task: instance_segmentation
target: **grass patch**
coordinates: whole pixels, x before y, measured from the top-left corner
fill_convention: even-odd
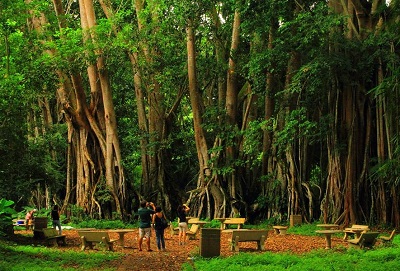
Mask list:
[[[396,235],[391,245],[375,245],[374,249],[370,250],[364,250],[351,248],[335,249],[330,250],[320,249],[301,255],[297,255],[289,253],[274,253],[270,252],[262,253],[240,253],[234,256],[226,258],[219,257],[211,259],[195,258],[191,263],[183,264],[183,271],[227,270],[231,271],[270,270],[278,271],[282,270],[311,271],[339,270],[354,271],[385,271],[398,270],[400,263],[400,235]],[[300,226],[290,227],[289,229],[292,234],[297,234],[313,236],[318,228],[316,224],[304,224]]]
[[[75,228],[87,228],[106,229],[117,229],[132,228],[136,228],[138,227],[138,223],[134,224],[127,224],[120,220],[96,220],[93,219],[89,220],[85,220],[78,223],[71,224],[73,223],[67,224]]]
[[[314,251],[303,255],[296,255],[288,253],[274,253],[268,252],[260,254],[250,253],[240,253],[234,256],[226,258],[203,259],[199,258],[195,260],[190,264],[184,264],[183,270],[187,271],[216,270],[242,271],[259,270],[272,270],[276,271],[283,270],[294,270],[298,271],[305,270],[316,271],[335,270],[358,271],[383,271],[397,270],[400,265],[400,250],[398,244],[391,247],[379,247],[368,251],[356,249],[351,249],[343,251],[329,250],[328,251],[323,249]],[[400,243],[399,239],[396,243]]]
[[[314,231],[319,230],[321,230],[321,228],[319,228],[315,225],[322,223],[316,222],[315,223],[309,224],[296,225],[288,228],[287,232],[291,234],[297,234],[307,236],[315,236],[318,234]],[[341,235],[343,235],[342,233]]]
[[[60,249],[43,247],[39,246],[37,247],[26,245],[18,245],[14,243],[2,240],[0,240],[0,270],[21,271],[56,271],[61,270],[65,271],[74,270],[98,270],[113,271],[117,269],[111,266],[111,261],[112,261],[122,258],[123,254],[115,252],[87,252],[89,253],[78,251],[63,251],[60,253]]]

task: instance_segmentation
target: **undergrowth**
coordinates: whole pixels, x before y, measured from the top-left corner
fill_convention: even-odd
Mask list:
[[[59,271],[93,270],[112,271],[117,270],[111,266],[110,262],[119,259],[123,257],[123,254],[115,252],[107,252],[85,253],[78,251],[65,251],[61,253],[57,248],[37,247],[26,245],[18,245],[14,243],[0,240],[0,266],[0,270],[15,271]]]

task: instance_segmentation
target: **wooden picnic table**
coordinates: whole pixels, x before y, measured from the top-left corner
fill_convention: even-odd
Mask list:
[[[197,221],[190,221],[189,224],[196,224],[200,226],[201,227],[206,224],[210,222],[204,221],[199,221],[201,220]]]
[[[222,229],[226,229],[226,226],[229,225],[238,225],[237,229],[241,229],[243,225],[245,222],[246,218],[230,218],[226,219],[223,223],[223,227],[225,227]]]
[[[331,249],[331,236],[334,234],[343,232],[340,230],[317,230],[316,233],[324,234],[326,242],[326,246],[325,249]]]
[[[323,229],[324,230],[337,230],[339,227],[339,225],[335,224],[317,224],[317,227],[319,227]]]
[[[343,240],[346,240],[350,234],[355,234],[357,238],[360,237],[361,233],[364,231],[368,231],[370,230],[368,225],[353,224],[351,227],[347,228],[345,228],[343,232],[344,232],[344,236]],[[354,230],[355,228],[355,232]]]
[[[367,231],[369,230],[366,228],[358,228],[352,227],[350,228],[345,228],[345,231],[349,231],[354,232],[354,233],[356,236],[356,238],[359,238],[360,237],[362,232]]]
[[[77,228],[76,231],[91,231],[96,230],[96,228]]]
[[[118,241],[120,246],[123,247],[124,247],[124,236],[127,232],[128,233],[136,231],[132,229],[115,229],[113,230],[109,230],[109,232],[117,233],[119,234],[119,238]]]

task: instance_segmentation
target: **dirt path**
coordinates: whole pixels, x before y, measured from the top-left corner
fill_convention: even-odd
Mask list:
[[[115,245],[115,251],[123,253],[125,255],[122,260],[111,263],[120,271],[154,270],[175,271],[181,270],[182,263],[190,263],[190,258],[199,254],[199,239],[195,240],[189,240],[185,246],[178,245],[177,236],[171,236],[168,230],[166,233],[166,252],[161,252],[157,251],[154,233],[151,239],[151,244],[152,252],[148,252],[144,249],[143,251],[138,251],[137,239],[138,233],[136,229],[133,233],[129,233],[125,235],[125,247]],[[271,230],[265,244],[266,251],[275,252],[290,252],[298,254],[325,247],[325,240],[322,236],[312,237],[288,234],[284,236],[277,235]],[[64,230],[63,234],[66,234],[67,246],[59,248],[62,250],[80,250],[80,240],[76,230]],[[221,244],[221,256],[228,257],[236,253],[230,251],[229,243],[230,233],[222,233],[220,242]],[[256,253],[263,253],[256,250],[257,246],[255,242],[240,243],[240,251]],[[332,238],[332,247],[341,246],[347,247],[347,243],[339,238]],[[112,238],[118,238],[118,234],[110,233]],[[16,233],[26,233],[26,231],[20,231]],[[88,250],[84,253],[94,253]]]

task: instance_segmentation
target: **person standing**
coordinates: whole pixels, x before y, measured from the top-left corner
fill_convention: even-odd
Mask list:
[[[58,227],[59,235],[62,235],[62,231],[60,219],[60,209],[58,205],[54,205],[54,206],[51,212],[51,216],[53,221],[53,227],[55,230],[57,226]]]
[[[156,240],[158,251],[165,251],[165,242],[164,233],[165,227],[163,221],[163,219],[166,220],[164,213],[162,211],[161,207],[156,207],[155,211],[157,212],[153,215],[153,223],[156,235]]]
[[[25,217],[25,224],[26,230],[28,230],[31,224],[32,225],[31,221],[35,220],[34,219],[34,214],[37,210],[38,209],[34,209],[29,211],[28,211]]]
[[[186,233],[188,229],[187,220],[186,218],[187,212],[191,209],[185,204],[178,206],[177,212],[178,214],[179,222],[178,227],[179,225],[179,235],[178,233],[179,239],[179,245],[184,245],[186,241]]]
[[[152,216],[155,212],[155,207],[154,203],[150,202],[146,202],[145,200],[141,202],[140,207],[138,210],[139,220],[140,218],[139,231],[139,239],[138,243],[139,251],[142,251],[142,245],[144,237],[146,237],[147,251],[152,251],[150,247],[151,228]],[[152,209],[148,208],[151,207]]]

